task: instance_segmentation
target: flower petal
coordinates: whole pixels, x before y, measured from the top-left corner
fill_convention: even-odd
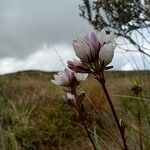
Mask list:
[[[106,39],[106,33],[105,29],[102,29],[99,35],[99,41],[101,45],[102,47],[104,43],[105,43]]]
[[[106,43],[110,43],[110,42],[114,43],[114,40],[115,36],[113,31],[109,34],[107,34],[106,39]]]
[[[91,35],[91,42],[94,48],[95,52],[95,55],[98,51],[99,53],[100,45],[99,41],[95,32],[92,32]]]

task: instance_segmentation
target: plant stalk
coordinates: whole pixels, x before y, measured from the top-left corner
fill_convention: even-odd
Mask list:
[[[96,147],[92,138],[88,129],[84,120],[84,116],[83,118],[82,112],[79,112],[79,116],[82,123],[87,134],[87,135],[91,142],[93,146],[94,150],[96,150]]]
[[[105,79],[103,78],[101,78],[97,81],[99,81],[101,85],[107,99],[109,104],[114,117],[116,123],[120,133],[124,146],[124,150],[128,150],[128,149],[126,141],[123,130],[122,129],[119,123],[119,120],[115,109],[109,94],[105,85]]]

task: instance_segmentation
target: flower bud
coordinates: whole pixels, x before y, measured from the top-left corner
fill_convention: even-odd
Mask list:
[[[90,52],[91,54],[90,50],[91,52],[90,48],[84,39],[79,38],[79,39],[73,41],[73,45],[75,53],[76,53],[77,57],[86,62],[88,62],[90,58],[91,55]]]
[[[104,44],[104,45],[101,49],[99,53],[99,57],[100,63],[104,65],[105,66],[109,64],[112,60],[114,55],[115,45],[114,47],[113,43],[108,43],[110,44]]]
[[[94,64],[98,59],[98,57],[99,55],[100,63],[105,65],[105,66],[109,64],[112,60],[114,53],[114,51],[115,47],[113,46],[114,40],[114,34],[112,31],[110,34],[106,34],[106,32],[103,28],[97,37],[96,33],[91,33],[91,35],[90,37],[86,36],[84,38],[80,38],[76,40],[73,41],[73,44],[74,50],[78,58],[83,62],[91,65],[91,61]],[[81,66],[78,64],[71,64],[70,62],[69,68],[78,70],[76,69],[80,68],[78,67],[72,68],[75,66]]]
[[[81,72],[79,70],[81,69],[78,69],[82,67],[82,63],[79,61],[75,59],[73,60],[75,61],[67,61],[68,67],[69,68],[74,71],[77,72]]]
[[[65,102],[71,106],[75,106],[76,104],[76,99],[74,95],[70,93],[67,93],[66,96],[63,97]]]
[[[83,63],[75,59],[73,60],[75,61],[67,61],[68,67],[69,68],[77,73],[90,73],[90,69],[83,65]]]

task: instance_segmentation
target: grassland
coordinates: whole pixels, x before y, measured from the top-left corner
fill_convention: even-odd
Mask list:
[[[5,150],[91,150],[92,148],[91,144],[86,135],[83,128],[74,111],[64,103],[62,96],[63,96],[63,91],[61,87],[56,86],[51,83],[51,79],[53,78],[53,73],[42,72],[38,71],[28,71],[22,72],[0,76],[0,145],[0,149]],[[107,81],[107,86],[117,110],[118,116],[124,120],[127,142],[131,149],[135,150],[140,149],[140,143],[139,134],[141,131],[142,137],[142,143],[145,150],[150,150],[150,138],[149,134],[150,132],[145,113],[141,101],[141,97],[139,97],[129,88],[136,80],[142,88],[142,96],[148,112],[149,114],[150,102],[150,72],[148,71],[128,72],[110,71],[105,73]],[[104,95],[98,83],[90,75],[87,80],[83,83],[81,88],[86,92],[86,97],[84,101],[86,115],[85,116],[86,122],[93,135],[94,140],[101,149],[108,150],[112,149],[117,150],[121,149],[121,140],[112,115]],[[139,125],[138,113],[140,109],[140,114],[141,125]]]

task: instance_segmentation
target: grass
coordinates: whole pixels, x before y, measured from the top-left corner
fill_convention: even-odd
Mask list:
[[[5,150],[26,150],[30,149],[45,150],[76,150],[78,149],[83,150],[87,149],[91,150],[92,146],[88,139],[80,122],[76,116],[75,112],[70,109],[67,105],[65,105],[62,98],[63,94],[63,90],[59,87],[52,84],[51,80],[53,77],[53,73],[42,72],[38,71],[29,71],[25,72],[21,72],[0,76],[0,143],[0,149]],[[122,118],[126,127],[126,132],[127,142],[130,146],[130,149],[139,149],[139,127],[137,117],[137,113],[140,107],[141,113],[142,129],[142,139],[144,147],[146,150],[150,149],[150,143],[149,130],[146,116],[139,98],[131,91],[129,87],[133,82],[138,81],[142,88],[142,94],[148,111],[149,111],[150,101],[150,86],[149,82],[150,78],[150,72],[148,71],[128,72],[114,71],[106,72],[107,86],[112,98],[120,118]],[[93,134],[97,147],[104,149],[121,149],[121,141],[119,137],[119,134],[112,116],[110,112],[111,112],[104,95],[98,83],[89,75],[88,82],[83,82],[82,89],[86,91],[86,98],[84,102],[86,110],[86,123]]]

